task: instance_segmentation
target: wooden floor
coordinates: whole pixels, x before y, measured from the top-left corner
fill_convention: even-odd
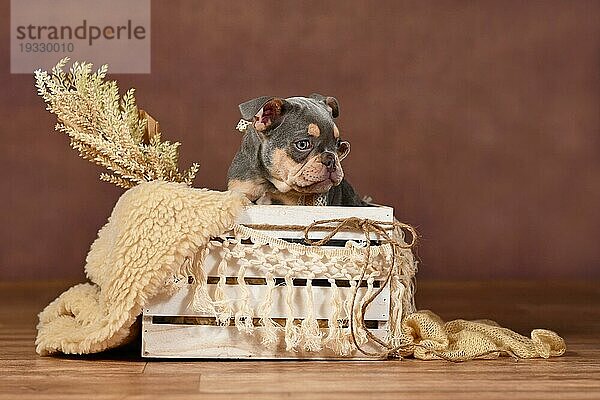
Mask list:
[[[0,399],[144,399],[149,398],[178,399],[205,398],[230,399],[330,398],[335,399],[398,399],[404,397],[442,399],[456,398],[549,399],[600,399],[600,285],[594,282],[565,284],[539,283],[441,283],[419,282],[417,302],[420,309],[432,309],[446,319],[461,318],[490,318],[527,336],[533,328],[546,328],[555,330],[567,340],[568,351],[565,356],[549,360],[527,360],[516,362],[509,358],[491,361],[475,361],[459,364],[437,361],[307,362],[268,362],[146,361],[138,356],[138,348],[92,356],[38,357],[34,351],[36,314],[50,301],[70,285],[66,283],[37,282],[33,283],[0,283]]]

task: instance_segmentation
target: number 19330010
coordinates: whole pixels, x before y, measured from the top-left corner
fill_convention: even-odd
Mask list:
[[[73,52],[75,48],[74,44],[71,42],[40,42],[42,43],[34,42],[27,42],[23,43],[19,43],[21,53],[30,53],[57,52],[55,53],[64,52]]]

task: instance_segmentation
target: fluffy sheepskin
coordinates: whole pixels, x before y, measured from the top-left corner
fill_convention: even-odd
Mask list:
[[[36,340],[36,350],[41,356],[58,352],[74,354],[95,353],[124,344],[131,335],[130,329],[147,300],[170,286],[166,283],[176,274],[186,257],[190,257],[213,236],[221,235],[231,227],[237,214],[247,202],[244,196],[231,192],[222,192],[190,188],[183,184],[157,181],[141,184],[125,192],[118,201],[107,223],[100,231],[87,256],[85,270],[90,282],[77,285],[69,289],[46,307],[39,315],[38,334]]]

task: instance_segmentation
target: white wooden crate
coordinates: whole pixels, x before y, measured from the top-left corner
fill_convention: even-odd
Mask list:
[[[263,346],[260,337],[262,328],[255,317],[253,321],[255,335],[240,331],[236,326],[219,326],[213,313],[195,310],[191,305],[193,294],[191,282],[181,282],[175,294],[162,294],[151,300],[143,309],[142,332],[142,356],[157,358],[280,359],[373,359],[356,350],[344,357],[325,347],[321,351],[287,350],[282,336],[273,346]],[[270,225],[308,225],[316,221],[327,219],[355,217],[388,222],[393,222],[393,209],[389,207],[334,207],[262,206],[258,205],[246,208],[237,219],[237,223],[245,226]],[[291,300],[294,319],[301,321],[311,312],[318,322],[323,335],[328,335],[327,319],[331,313],[331,287],[328,281],[317,276],[312,278],[312,310],[307,310],[306,280],[299,276],[294,279],[290,297],[282,274],[274,274],[276,285],[272,293],[273,302],[268,316],[276,323],[283,325],[286,318],[290,317],[286,310]],[[221,278],[225,284],[222,289],[226,295],[234,298],[238,295],[240,279],[238,275],[240,265],[228,264],[224,270],[218,270],[222,257],[217,248],[209,250],[203,262],[208,294],[214,300],[217,284]],[[373,334],[383,339],[387,336],[387,323],[390,317],[390,287],[385,287],[369,306],[364,315],[365,324]],[[266,280],[259,267],[245,264],[244,283],[245,299],[252,309],[258,308],[267,290]],[[305,237],[301,231],[271,228],[262,232],[267,235],[281,239],[297,241]],[[350,231],[340,231],[331,243],[343,246],[348,241],[359,242],[364,240],[364,234]],[[348,280],[336,279],[335,283],[342,298],[351,299],[354,291]],[[385,276],[375,277],[372,290],[376,290],[384,284]],[[373,353],[379,348],[375,343],[368,342],[360,347]],[[361,298],[368,290],[364,280],[357,290],[357,297]],[[326,233],[322,231],[311,231],[311,239],[322,238]],[[372,244],[381,239],[375,234],[371,234]],[[252,246],[251,242],[242,246]]]

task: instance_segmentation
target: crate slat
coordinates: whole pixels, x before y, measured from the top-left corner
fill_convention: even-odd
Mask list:
[[[224,327],[197,325],[183,325],[153,324],[149,322],[143,323],[144,336],[142,342],[142,353],[144,357],[165,358],[192,358],[225,359],[319,359],[325,360],[340,359],[348,359],[348,357],[343,357],[326,348],[317,353],[313,352],[300,351],[296,352],[286,351],[283,344],[274,348],[266,348],[260,341],[260,327],[254,336],[240,332],[233,326]],[[370,360],[375,358],[366,356],[361,353],[357,353],[350,357],[354,360]],[[383,329],[374,329],[370,331],[382,339],[387,332]],[[381,351],[374,345],[368,343],[363,346],[367,351]],[[278,342],[283,343],[283,338]]]
[[[306,226],[320,220],[355,217],[387,222],[392,222],[394,218],[393,208],[384,206],[363,207],[311,206],[288,206],[254,205],[248,207],[240,213],[236,222],[243,225],[260,225],[264,224],[275,225],[299,225]],[[272,230],[263,230],[266,234],[284,239],[300,239],[305,237],[302,231]],[[355,232],[341,231],[335,235],[335,239],[346,240],[364,240],[364,234]],[[310,235],[310,239],[319,239],[325,236],[326,232],[313,231]],[[379,235],[371,234],[371,240],[380,240]]]

